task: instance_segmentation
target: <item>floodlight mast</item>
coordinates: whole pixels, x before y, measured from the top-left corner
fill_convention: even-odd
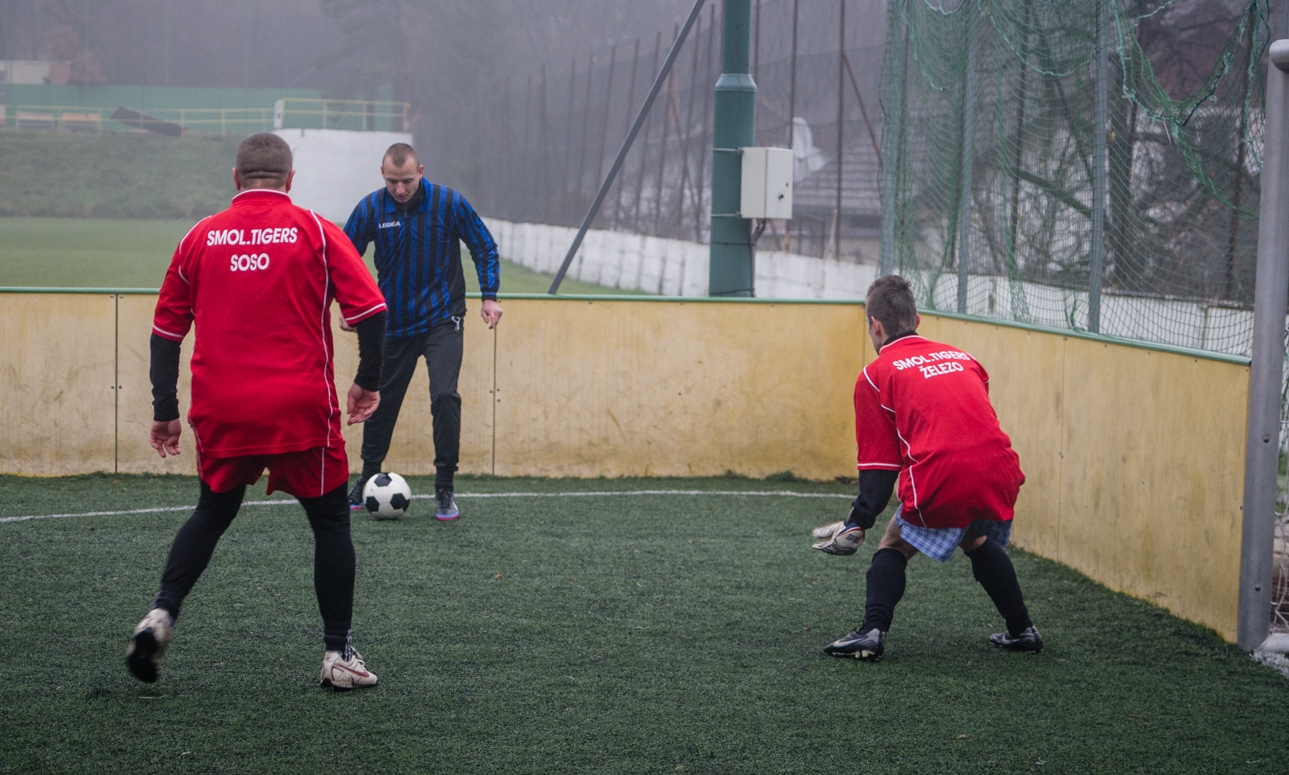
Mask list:
[[[1248,403],[1248,422],[1243,507],[1237,643],[1244,650],[1259,649],[1270,633],[1274,535],[1281,426],[1281,401],[1287,313],[1289,309],[1289,38],[1271,43],[1265,91],[1264,143],[1255,289],[1255,312]]]

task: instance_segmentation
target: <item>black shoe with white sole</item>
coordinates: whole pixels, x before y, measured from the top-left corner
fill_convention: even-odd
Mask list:
[[[1043,648],[1043,640],[1038,630],[1033,625],[1022,631],[1019,635],[1014,637],[1007,631],[990,635],[989,640],[994,646],[1009,650],[1030,653],[1040,653]]]
[[[855,630],[830,644],[824,648],[824,653],[832,656],[877,662],[881,660],[884,652],[884,642],[886,633],[874,628],[865,633]]]

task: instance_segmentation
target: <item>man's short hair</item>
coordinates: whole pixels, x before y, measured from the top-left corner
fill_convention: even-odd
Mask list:
[[[247,137],[238,147],[236,158],[236,168],[244,187],[265,187],[278,188],[286,183],[292,170],[293,156],[289,145],[280,137],[270,132],[261,132]]]
[[[394,167],[401,167],[406,163],[409,157],[419,165],[419,159],[413,147],[405,143],[395,143],[388,148],[382,159],[389,159]]]
[[[917,309],[913,293],[908,281],[897,275],[888,275],[878,279],[871,284],[867,292],[867,316],[881,322],[889,338],[915,331],[917,326]]]

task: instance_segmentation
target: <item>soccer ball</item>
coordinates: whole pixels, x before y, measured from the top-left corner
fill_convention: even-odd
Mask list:
[[[363,495],[366,508],[378,520],[392,520],[400,518],[410,505],[411,490],[403,477],[395,473],[379,473],[369,479],[364,488]]]

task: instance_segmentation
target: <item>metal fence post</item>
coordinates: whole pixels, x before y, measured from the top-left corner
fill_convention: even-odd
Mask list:
[[[903,130],[904,107],[909,87],[905,68],[907,60],[908,31],[905,27],[904,42],[897,55],[887,51],[886,57],[899,57],[890,59],[888,82],[890,86],[889,99],[889,109],[884,116],[882,140],[884,151],[880,161],[881,179],[880,203],[881,209],[881,238],[878,277],[889,275],[895,271],[896,240],[896,201],[898,177],[898,167],[903,161],[899,152],[899,137]],[[899,2],[892,2],[888,12],[888,25],[903,24]]]
[[[1237,643],[1245,651],[1258,648],[1270,630],[1274,527],[1279,460],[1280,404],[1285,352],[1285,327],[1289,296],[1289,38],[1272,43],[1265,89],[1265,124],[1255,292],[1255,316],[1249,391]]]
[[[978,11],[975,0],[969,0],[965,5],[966,18],[964,22],[967,52],[967,59],[964,85],[961,151],[960,156],[961,184],[957,224],[958,257],[957,312],[967,313],[970,258],[970,240],[972,205],[976,88],[976,40]]]
[[[1091,261],[1089,279],[1088,314],[1088,330],[1095,333],[1100,331],[1100,298],[1104,261],[1104,232],[1107,172],[1108,55],[1108,16],[1110,0],[1098,0],[1096,14],[1095,90],[1093,132],[1092,230]]]

